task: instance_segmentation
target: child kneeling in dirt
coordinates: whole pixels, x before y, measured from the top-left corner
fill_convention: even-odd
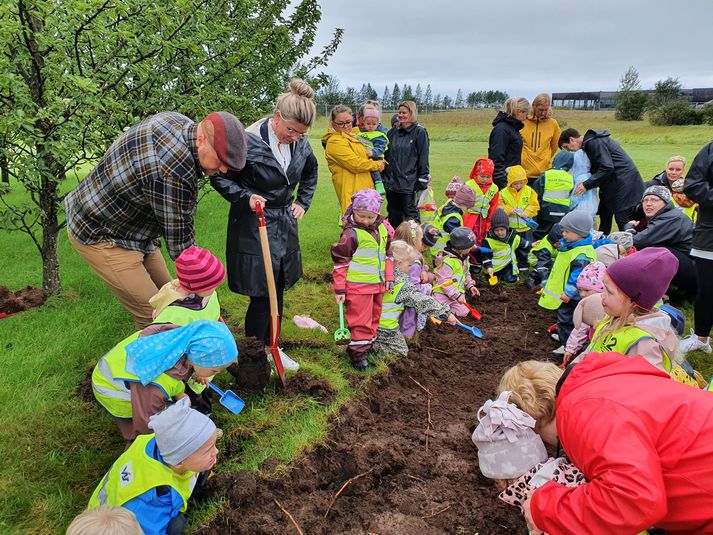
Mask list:
[[[394,262],[394,286],[392,290],[384,294],[382,310],[374,346],[374,350],[398,355],[404,358],[408,353],[408,348],[402,331],[399,325],[399,318],[405,310],[411,309],[426,316],[433,316],[454,325],[457,321],[456,317],[451,313],[448,305],[437,302],[433,297],[423,294],[409,279],[407,273],[419,254],[412,246],[403,241],[396,240],[391,244]]]
[[[148,424],[154,433],[140,436],[114,463],[97,487],[88,504],[89,508],[104,505],[120,506],[132,511],[146,535],[162,534],[177,535],[184,532],[186,520],[184,515],[191,494],[206,481],[211,469],[216,463],[218,451],[216,447],[218,432],[214,423],[206,416],[190,408],[188,399],[184,398],[151,418]]]
[[[549,458],[543,441],[534,430],[535,420],[509,400],[513,393],[509,391],[503,391],[496,400],[489,400],[478,410],[477,417],[479,422],[472,435],[472,440],[478,449],[478,456],[480,471],[486,477],[494,480],[500,493],[498,498],[506,503],[522,508],[523,504],[535,490],[551,480],[566,486],[574,487],[586,482],[584,475],[570,462],[563,458]]]
[[[526,281],[526,286],[530,289],[543,285],[549,276],[551,270],[557,253],[562,244],[562,233],[559,223],[554,223],[545,237],[540,240],[533,243],[533,246],[528,255],[528,262],[532,269]]]
[[[467,291],[474,297],[480,294],[470,273],[469,255],[475,244],[475,235],[472,230],[466,227],[458,227],[451,232],[449,240],[444,250],[438,253],[435,262],[436,287],[433,291],[433,296],[437,302],[449,305],[451,311],[455,316],[463,317],[468,315],[469,310],[465,305]]]
[[[500,206],[493,215],[491,228],[488,232],[483,244],[483,248],[476,249],[474,255],[482,265],[489,277],[495,275],[504,282],[512,283],[519,280],[519,270],[515,251],[523,247],[523,237],[514,230],[509,228],[508,216]],[[525,242],[524,248],[529,248],[530,242]]]
[[[547,309],[557,311],[557,330],[558,338],[562,344],[566,342],[574,326],[573,321],[574,311],[581,298],[577,290],[576,282],[579,275],[586,265],[597,260],[596,254],[592,244],[591,234],[593,226],[593,219],[586,211],[574,211],[565,215],[560,222],[563,236],[562,241],[551,271],[537,305]],[[565,351],[564,344],[553,352],[556,356],[563,356]]]
[[[383,201],[381,197],[374,189],[363,189],[354,194],[343,218],[343,230],[339,242],[332,246],[333,274],[335,297],[337,303],[346,303],[346,318],[351,334],[351,339],[347,347],[352,366],[361,372],[369,367],[367,357],[376,336],[381,313],[384,292],[393,288],[393,265],[389,235],[384,224],[384,217],[379,214]]]
[[[475,200],[475,192],[468,186],[463,185],[457,191],[454,198],[441,207],[435,221],[436,225],[442,234],[432,248],[432,252],[436,253],[444,248],[449,238],[450,233],[455,229],[463,226],[463,216],[466,211],[474,206]]]

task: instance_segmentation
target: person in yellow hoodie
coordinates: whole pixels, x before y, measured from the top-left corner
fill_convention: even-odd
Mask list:
[[[524,126],[520,131],[523,141],[521,163],[525,170],[530,184],[551,167],[552,158],[558,150],[558,141],[560,134],[560,128],[558,123],[552,116],[552,111],[550,97],[547,93],[540,93],[532,102],[529,115],[524,122]]]
[[[374,184],[371,177],[370,171],[383,171],[386,165],[385,160],[373,160],[368,157],[366,148],[357,138],[358,128],[353,127],[352,111],[347,105],[339,104],[332,109],[330,116],[330,126],[327,132],[321,139],[325,151],[325,155],[332,177],[333,183],[342,214],[343,216],[351,202],[351,198],[356,192],[366,188],[374,190]]]
[[[527,177],[525,169],[519,165],[507,167],[507,187],[500,191],[499,204],[505,211],[509,220],[509,227],[517,232],[521,239],[521,244],[516,251],[519,270],[528,270],[527,256],[529,251],[529,246],[525,248],[524,244],[530,244],[534,241],[532,221],[539,211],[540,207],[537,194],[527,183]]]

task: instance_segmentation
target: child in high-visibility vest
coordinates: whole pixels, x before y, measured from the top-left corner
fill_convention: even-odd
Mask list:
[[[475,250],[473,255],[480,263],[490,277],[496,274],[499,280],[510,283],[518,281],[519,273],[515,252],[521,244],[521,237],[514,229],[510,229],[508,218],[504,210],[499,207],[492,218],[491,227],[487,234],[482,247]]]
[[[463,216],[466,211],[474,206],[475,198],[475,193],[469,186],[463,185],[456,191],[455,196],[440,208],[436,221],[436,225],[442,233],[432,250],[434,254],[443,249],[446,245],[449,238],[449,234],[456,228],[463,226]]]
[[[573,361],[580,361],[588,352],[607,352],[614,351],[630,356],[641,355],[653,365],[662,370],[670,373],[673,365],[677,362],[678,338],[671,325],[671,319],[669,315],[655,306],[666,292],[678,266],[678,259],[665,248],[651,247],[616,261],[607,268],[602,297],[602,305],[607,315],[598,325],[586,350]]]
[[[537,286],[543,286],[548,277],[554,262],[557,252],[562,244],[562,233],[559,223],[554,223],[545,237],[534,243],[528,255],[528,260],[531,270],[526,281],[526,286],[531,289]]]
[[[394,263],[394,286],[392,290],[384,294],[381,314],[374,349],[404,357],[408,354],[408,349],[399,320],[403,313],[407,310],[412,310],[425,316],[432,316],[454,325],[457,321],[447,305],[438,302],[432,297],[423,293],[412,283],[407,274],[419,255],[415,248],[404,241],[394,240],[391,245]]]
[[[473,296],[478,296],[479,292],[470,273],[469,255],[475,244],[475,236],[471,229],[464,227],[458,227],[452,231],[450,238],[443,250],[438,253],[435,262],[436,287],[443,283],[448,284],[436,288],[433,293],[434,298],[440,303],[448,304],[452,313],[456,316],[463,317],[470,313],[466,305],[466,291]]]
[[[379,121],[381,117],[378,108],[374,105],[366,105],[362,111],[362,122],[360,132],[357,136],[360,141],[366,146],[367,152],[367,156],[373,160],[384,160],[384,154],[388,148],[388,138],[386,135],[386,131]],[[385,191],[380,171],[372,171],[370,172],[374,185],[374,189],[381,195],[385,195]]]
[[[509,227],[517,232],[521,237],[521,246],[515,250],[519,269],[525,271],[530,268],[527,261],[528,249],[523,246],[525,242],[533,243],[534,239],[533,231],[528,224],[528,220],[534,218],[540,209],[537,194],[527,183],[527,175],[525,170],[522,166],[516,165],[507,168],[507,187],[500,191],[499,204],[505,211],[509,220]]]
[[[123,507],[134,514],[144,534],[171,534],[184,532],[186,521],[184,514],[191,494],[204,483],[217,460],[218,451],[216,445],[218,430],[210,418],[190,408],[189,400],[185,398],[150,418],[149,426],[153,433],[140,435],[133,443],[113,464],[95,490],[88,504],[89,508],[108,505]],[[98,531],[94,533],[109,533],[109,531]]]
[[[362,189],[352,196],[351,203],[342,219],[343,229],[339,242],[332,246],[333,272],[335,298],[337,303],[344,303],[346,308],[346,319],[351,332],[351,339],[347,347],[352,366],[361,372],[369,367],[368,356],[375,338],[381,314],[383,295],[393,287],[393,262],[391,256],[390,238],[384,223],[384,217],[379,214],[383,202],[377,191],[370,189]]]
[[[563,237],[551,271],[543,289],[538,304],[544,308],[557,311],[557,333],[562,345],[566,342],[573,328],[573,316],[575,308],[581,298],[576,285],[577,278],[586,265],[597,260],[596,254],[592,245],[592,236],[593,220],[589,214],[583,211],[575,211],[567,213],[559,223]],[[564,344],[553,353],[557,356],[563,356],[565,351]]]
[[[606,315],[602,303],[602,294],[604,290],[604,278],[606,271],[606,267],[603,263],[596,261],[584,267],[577,280],[577,286],[581,299],[574,311],[573,320],[574,327],[569,337],[566,341],[563,365],[568,364],[570,360],[589,344],[596,326]]]
[[[426,295],[430,295],[434,278],[434,274],[430,270],[422,255],[430,247],[428,243],[424,239],[425,236],[423,226],[410,220],[402,222],[396,229],[392,239],[404,241],[413,247],[416,253],[416,257],[413,263],[409,268],[407,274],[410,280],[420,292]],[[408,338],[412,337],[416,331],[425,328],[426,316],[418,313],[412,308],[407,308],[401,315],[399,322],[402,333]]]
[[[499,204],[500,193],[493,181],[494,163],[490,158],[481,158],[475,162],[474,166],[470,173],[470,179],[465,183],[475,191],[475,202],[473,207],[463,216],[464,226],[472,229],[476,236],[476,244],[481,246],[491,225],[492,217]]]

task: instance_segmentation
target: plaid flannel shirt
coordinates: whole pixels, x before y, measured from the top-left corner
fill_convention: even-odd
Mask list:
[[[178,113],[166,112],[151,116],[128,130],[114,142],[95,168],[65,199],[68,231],[81,243],[89,245],[109,240],[122,248],[147,253],[153,252],[162,235],[165,239],[169,255],[174,259],[185,249],[194,244],[194,217],[197,205],[198,180],[201,174],[196,145],[197,123]]]

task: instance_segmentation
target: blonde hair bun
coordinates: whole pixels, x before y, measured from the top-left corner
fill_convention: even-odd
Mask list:
[[[314,89],[307,83],[303,80],[299,79],[292,79],[289,84],[289,88],[290,92],[301,97],[312,99],[315,93]]]

